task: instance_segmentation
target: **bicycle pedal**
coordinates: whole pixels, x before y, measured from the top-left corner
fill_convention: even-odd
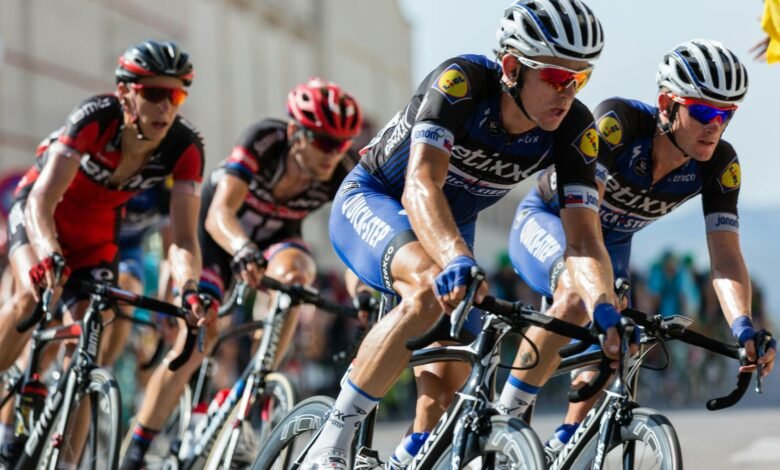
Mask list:
[[[380,460],[378,451],[363,446],[356,452],[354,466],[354,470],[372,470],[385,468],[384,463]]]

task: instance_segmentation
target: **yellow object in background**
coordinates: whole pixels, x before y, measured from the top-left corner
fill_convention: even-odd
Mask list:
[[[763,16],[761,22],[762,29],[768,34],[770,40],[767,50],[767,62],[771,64],[780,61],[780,0],[765,0],[765,7]]]

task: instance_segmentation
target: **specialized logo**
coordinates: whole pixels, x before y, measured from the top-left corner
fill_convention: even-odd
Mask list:
[[[598,134],[594,127],[588,127],[583,133],[578,136],[572,144],[582,156],[586,163],[590,163],[598,156],[599,142]]]
[[[597,125],[598,132],[602,136],[609,147],[613,149],[622,143],[622,128],[615,112],[614,111],[610,111],[599,119]]]
[[[452,64],[443,71],[435,81],[432,87],[444,95],[448,102],[452,104],[468,99],[471,99],[469,82],[465,74],[460,66],[456,64]]]
[[[721,174],[719,178],[719,183],[723,192],[728,192],[739,188],[741,180],[741,172],[739,163],[735,160],[731,162]]]

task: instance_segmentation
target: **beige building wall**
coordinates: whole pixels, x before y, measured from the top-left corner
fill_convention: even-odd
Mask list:
[[[285,100],[290,87],[316,74],[337,82],[359,100],[369,118],[381,127],[409,98],[412,92],[410,27],[396,2],[377,0],[1,0],[0,5],[0,173],[10,168],[29,168],[37,145],[45,136],[62,125],[69,111],[88,96],[114,90],[113,72],[118,56],[130,45],[148,38],[175,40],[190,53],[197,73],[187,101],[181,111],[201,132],[206,140],[207,170],[211,170],[226,154],[242,129],[263,117],[286,117]],[[306,234],[324,265],[337,264],[326,236],[327,207],[305,225]]]

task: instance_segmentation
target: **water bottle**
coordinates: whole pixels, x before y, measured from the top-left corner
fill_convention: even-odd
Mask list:
[[[16,430],[16,435],[28,435],[27,430],[32,429],[34,421],[43,409],[48,392],[46,385],[40,381],[38,374],[33,374],[29,380],[22,387],[19,400],[20,400],[19,406],[22,419],[18,422]]]
[[[402,468],[408,465],[412,461],[419,451],[430,434],[429,432],[425,432],[421,433],[413,433],[406,436],[396,448],[390,459],[392,465]]]
[[[195,448],[194,446],[196,437],[198,434],[198,429],[207,423],[207,406],[205,402],[202,402],[195,405],[192,410],[190,422],[188,427],[183,436],[179,449],[178,456],[181,461],[186,461],[193,457]]]

